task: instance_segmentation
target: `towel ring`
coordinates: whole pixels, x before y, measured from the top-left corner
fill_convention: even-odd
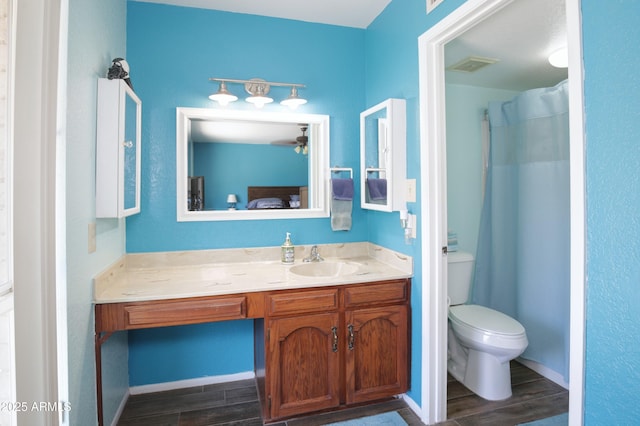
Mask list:
[[[349,172],[351,180],[352,178],[353,180],[353,169],[351,168],[346,168],[336,167],[332,167],[334,168],[330,168],[330,171],[334,173],[347,172]]]

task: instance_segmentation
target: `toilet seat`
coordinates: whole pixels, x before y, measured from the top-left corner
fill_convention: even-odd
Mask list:
[[[528,344],[524,327],[517,321],[509,316],[495,310],[479,305],[457,305],[449,308],[449,318],[453,328],[458,336],[468,341],[474,341],[480,344],[506,349],[515,349]]]
[[[480,305],[460,305],[450,307],[449,312],[449,318],[455,321],[460,322],[479,331],[492,333],[506,336],[515,335],[519,335],[525,332],[524,327],[517,321],[511,317],[500,312]]]

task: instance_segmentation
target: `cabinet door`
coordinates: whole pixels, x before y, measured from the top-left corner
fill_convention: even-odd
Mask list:
[[[268,334],[267,371],[271,418],[277,418],[339,406],[339,364],[338,313],[326,313],[270,320]]]
[[[132,89],[121,79],[112,80],[103,78],[98,80],[97,134],[96,157],[96,218],[122,218],[140,212],[140,179],[141,157],[141,102]]]
[[[408,306],[395,306],[348,311],[345,313],[346,329],[346,393],[347,403],[355,403],[379,399],[403,393],[408,389]]]
[[[132,91],[129,90],[124,93],[124,136],[122,145],[123,157],[123,168],[122,195],[123,215],[127,216],[140,211],[140,157],[139,153],[140,147],[140,111],[139,104],[136,100]]]
[[[361,113],[360,118],[361,208],[390,212],[406,209],[405,193],[406,179],[406,101],[402,99],[387,99],[387,100]]]

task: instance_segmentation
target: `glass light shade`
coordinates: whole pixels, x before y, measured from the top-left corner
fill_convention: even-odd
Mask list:
[[[549,63],[553,66],[557,68],[568,68],[568,53],[567,48],[560,48],[552,53],[548,58]]]
[[[265,104],[273,102],[273,99],[267,96],[256,95],[254,96],[250,96],[246,98],[246,101],[253,104],[258,108],[262,108]]]
[[[281,100],[281,104],[290,107],[291,109],[295,109],[299,106],[304,104],[307,103],[307,100],[298,96],[297,88],[294,86],[291,90],[289,97],[282,101]]]
[[[224,106],[228,105],[228,103],[236,101],[238,97],[228,92],[225,82],[221,82],[219,88],[218,92],[209,96],[209,99],[216,101],[221,105]]]

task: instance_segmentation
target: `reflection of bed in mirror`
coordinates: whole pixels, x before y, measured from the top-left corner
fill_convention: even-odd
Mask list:
[[[308,208],[308,186],[249,186],[247,189],[247,209],[265,209],[292,208],[290,201],[292,201],[292,195],[299,197],[300,206],[295,208],[305,209]]]

